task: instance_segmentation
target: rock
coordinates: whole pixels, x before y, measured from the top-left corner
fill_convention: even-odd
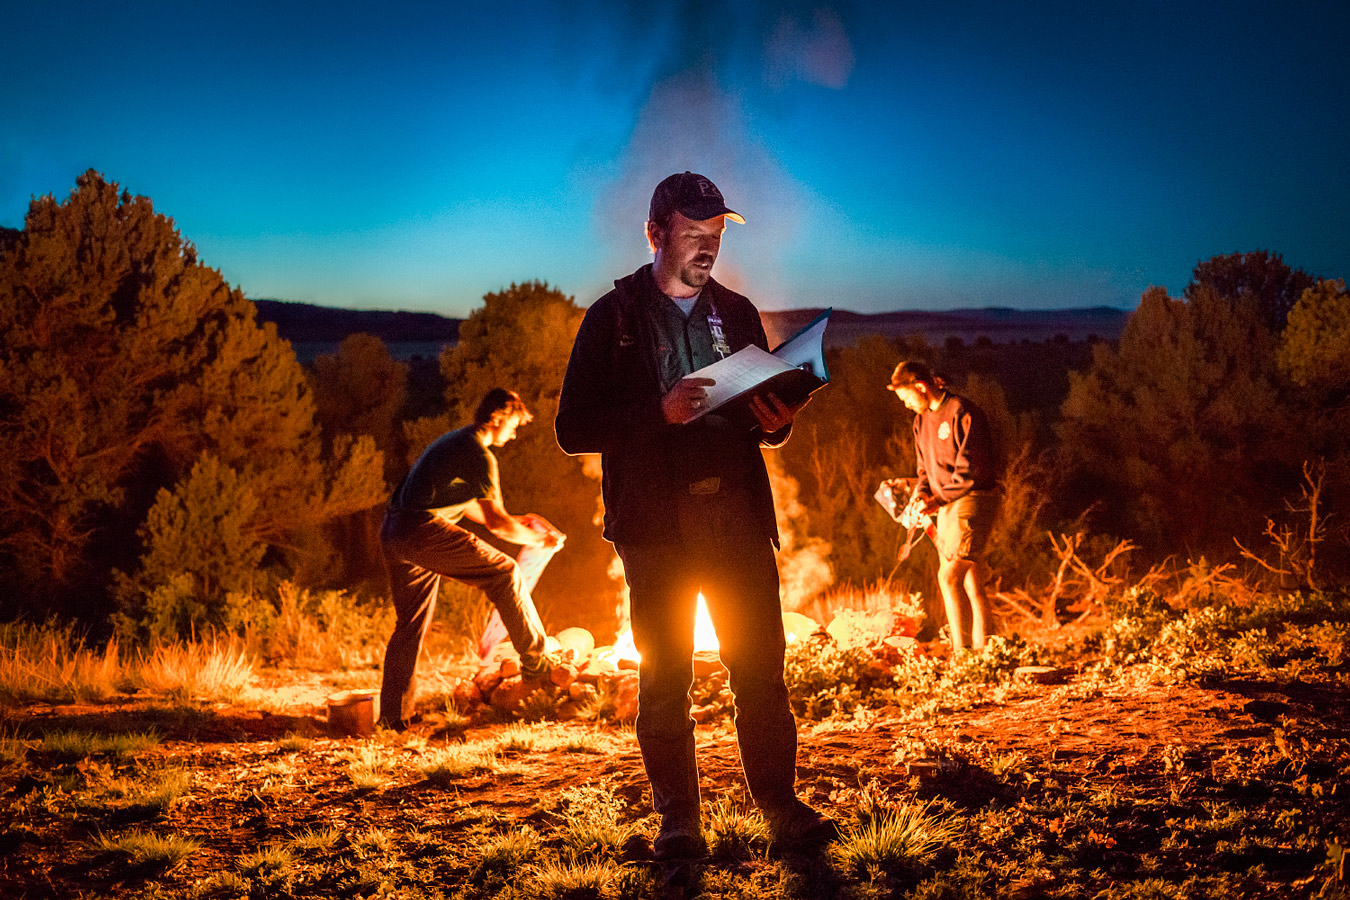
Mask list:
[[[691,707],[690,715],[698,724],[705,724],[716,719],[723,714],[724,709],[720,704],[714,703]]]
[[[452,694],[457,709],[466,710],[483,701],[483,695],[475,681],[471,680],[462,680],[455,685]]]
[[[637,660],[625,658],[621,658],[617,660],[617,667],[621,670],[632,671],[636,672],[639,668],[640,662]]]
[[[509,678],[521,674],[521,665],[518,658],[509,658],[502,661],[500,665],[500,673],[503,678]]]
[[[789,643],[805,640],[820,629],[820,625],[813,619],[797,612],[784,612],[782,616],[785,635]]]
[[[840,648],[847,649],[877,644],[893,634],[895,626],[896,615],[888,611],[869,613],[852,610],[842,610],[826,627],[826,631]]]
[[[562,630],[556,636],[557,641],[564,652],[570,650],[573,654],[574,659],[583,660],[590,656],[595,649],[595,639],[587,629],[578,627],[571,627]]]
[[[584,701],[591,701],[598,697],[598,691],[594,686],[577,681],[567,687],[568,697],[573,700]]]
[[[490,696],[502,679],[500,664],[483,667],[472,679],[478,689],[480,696],[485,698]]]
[[[564,663],[553,667],[549,675],[550,681],[555,685],[561,688],[566,688],[578,679],[578,671],[576,667],[568,663]]]
[[[1020,666],[1014,669],[1014,678],[1021,680],[1039,684],[1056,684],[1066,682],[1070,674],[1069,670],[1048,666],[1036,666]]]
[[[638,678],[634,672],[623,677],[616,684],[615,699],[615,717],[619,722],[630,723],[636,720],[638,707]]]
[[[883,639],[883,644],[897,651],[912,653],[916,651],[918,647],[918,641],[914,637],[906,635],[892,635]]]
[[[949,772],[956,768],[956,764],[949,760],[943,759],[917,759],[906,763],[906,775],[915,776],[922,778],[935,776]]]
[[[577,680],[592,685],[597,684],[605,676],[617,673],[617,666],[611,661],[593,656],[582,666],[577,675]]]
[[[518,677],[503,679],[490,696],[490,706],[505,711],[514,711],[520,708],[526,698],[537,688],[533,685],[527,685]]]
[[[560,704],[556,709],[554,714],[557,719],[561,721],[568,721],[573,720],[579,717],[581,709],[581,704],[579,701],[570,699]]]
[[[693,671],[695,678],[706,678],[724,669],[719,656],[715,651],[701,651],[695,653],[693,659]]]
[[[556,636],[546,636],[545,653],[556,655],[561,653],[562,647]]]

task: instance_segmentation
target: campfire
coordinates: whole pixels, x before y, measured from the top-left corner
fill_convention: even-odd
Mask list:
[[[475,675],[456,684],[453,695],[458,708],[471,714],[511,715],[568,720],[598,714],[624,722],[634,721],[637,711],[638,667],[640,659],[629,628],[624,628],[610,645],[597,646],[593,635],[585,628],[571,627],[548,637],[547,650],[562,661],[551,673],[547,684],[527,683],[521,678],[519,657],[509,641],[501,641],[491,648],[484,647],[483,662]],[[890,652],[914,650],[918,623],[914,616],[891,611],[865,612],[843,609],[825,625],[808,616],[792,611],[783,612],[784,635],[789,645],[810,640],[829,641],[846,648],[875,645]],[[699,594],[696,614],[693,700],[692,717],[699,722],[711,721],[731,711],[732,700],[726,681],[727,673],[718,656],[718,641],[704,598]]]

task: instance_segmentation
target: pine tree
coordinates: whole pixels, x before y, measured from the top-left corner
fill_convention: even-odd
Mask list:
[[[1087,373],[1074,374],[1058,428],[1065,465],[1078,475],[1085,501],[1105,504],[1099,525],[1138,540],[1160,553],[1200,554],[1231,546],[1232,537],[1260,526],[1261,516],[1289,483],[1290,463],[1297,465],[1290,418],[1281,403],[1274,362],[1275,342],[1254,297],[1229,298],[1201,285],[1186,299],[1171,299],[1162,288],[1150,288],[1130,318],[1117,349],[1101,342],[1094,349],[1094,363]]]
[[[90,170],[64,203],[45,196],[32,202],[23,230],[0,249],[0,554],[1,590],[30,613],[75,613],[94,618],[106,612],[112,570],[134,568],[141,538],[148,542],[147,560],[166,560],[172,528],[190,528],[190,518],[169,516],[167,503],[191,503],[197,489],[183,482],[200,462],[211,471],[234,473],[257,500],[245,529],[283,564],[297,530],[375,501],[382,493],[378,456],[371,443],[348,443],[330,458],[321,456],[311,394],[289,345],[255,321],[253,304],[197,259],[196,250],[145,197],[134,197]],[[252,558],[232,559],[227,548],[215,547],[206,558],[183,558],[183,570],[196,573],[195,589],[210,596],[223,582],[209,574],[219,565],[253,568]],[[126,584],[145,594],[158,576],[144,570]],[[153,527],[146,520],[152,506],[162,508]]]

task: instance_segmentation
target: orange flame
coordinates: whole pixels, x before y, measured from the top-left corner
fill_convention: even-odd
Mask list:
[[[695,629],[695,652],[717,652],[720,646],[704,598],[701,592],[698,596]],[[786,642],[791,644],[805,639],[819,629],[819,625],[812,618],[796,613],[784,612],[783,619]],[[640,662],[640,656],[634,644],[631,629],[625,629],[616,639],[612,648],[604,654],[604,658],[614,661],[622,659]]]

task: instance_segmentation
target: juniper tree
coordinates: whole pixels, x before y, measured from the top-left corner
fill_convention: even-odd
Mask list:
[[[1063,462],[1077,475],[1083,503],[1101,504],[1098,526],[1141,540],[1156,552],[1196,555],[1231,545],[1232,536],[1260,527],[1261,516],[1288,485],[1298,453],[1289,412],[1282,406],[1274,358],[1275,342],[1254,296],[1229,298],[1202,284],[1185,299],[1171,299],[1163,288],[1149,288],[1128,322],[1117,348],[1097,343],[1090,370],[1072,374],[1058,429]]]
[[[1281,254],[1259,250],[1251,252],[1220,255],[1198,263],[1193,270],[1191,282],[1186,289],[1185,296],[1190,300],[1203,288],[1211,289],[1219,296],[1234,301],[1241,299],[1253,302],[1263,323],[1274,332],[1282,331],[1291,310],[1306,290],[1316,285],[1317,279],[1302,270],[1292,268],[1284,262]]]
[[[0,548],[2,593],[28,612],[106,613],[111,570],[136,568],[140,538],[150,542],[146,558],[156,558],[155,542],[168,539],[165,532],[142,528],[151,507],[185,491],[180,483],[206,453],[236,474],[260,501],[245,527],[279,565],[301,532],[334,515],[374,503],[382,491],[378,456],[369,442],[345,443],[330,459],[321,457],[312,398],[293,353],[272,327],[257,324],[252,303],[198,259],[196,250],[146,198],[130,195],[92,170],[80,176],[69,198],[59,203],[49,195],[32,201],[22,232],[0,245]],[[144,571],[124,584],[135,588],[123,598],[144,597],[159,576]],[[204,572],[220,560],[183,558],[182,570]]]

